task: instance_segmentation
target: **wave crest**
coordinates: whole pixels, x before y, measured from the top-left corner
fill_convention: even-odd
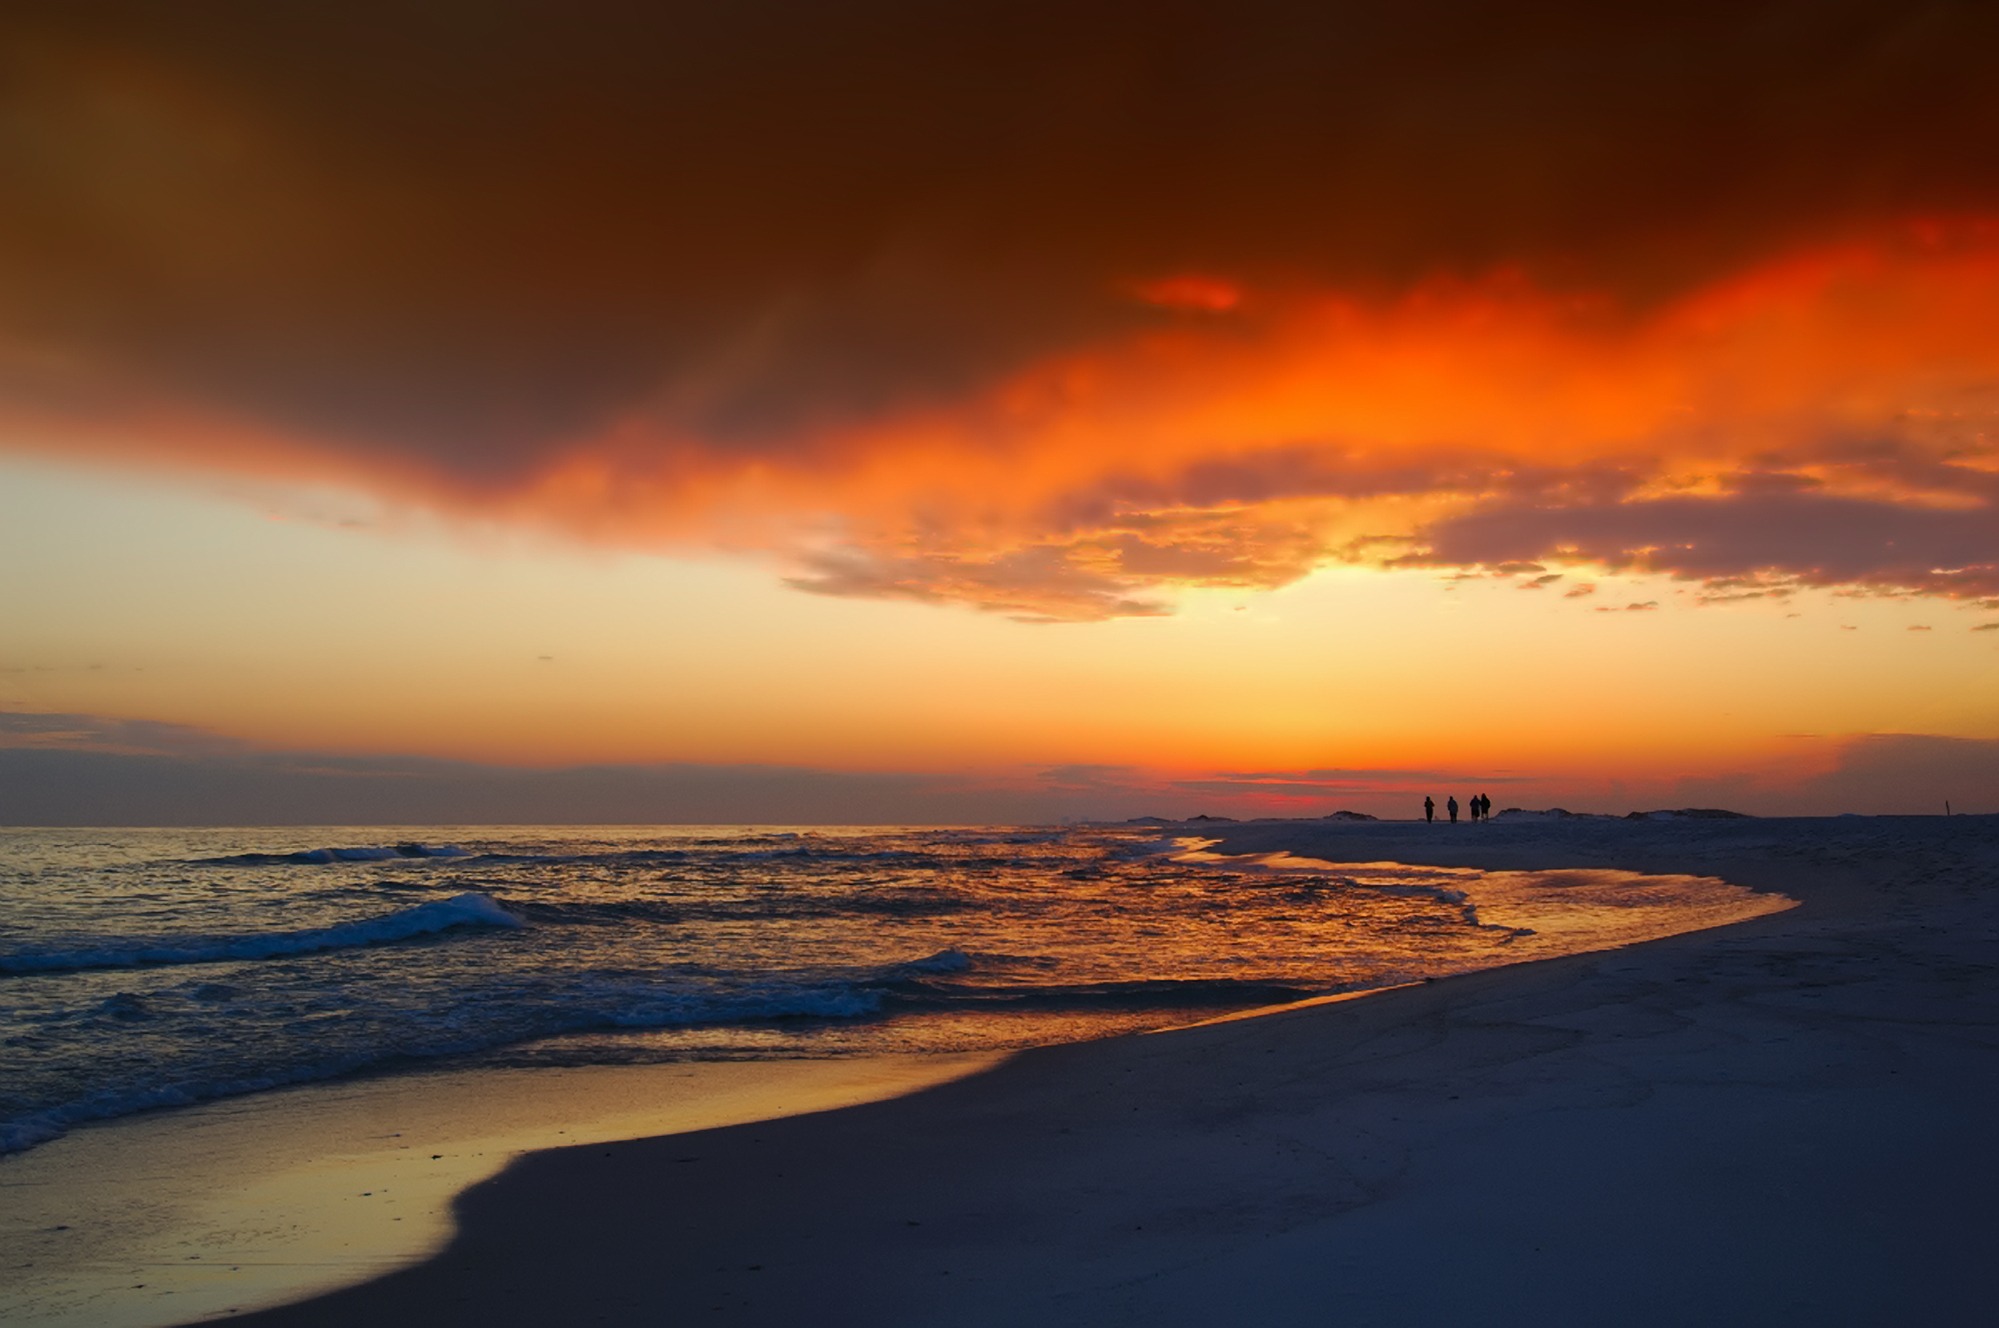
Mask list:
[[[423,843],[408,842],[399,844],[344,847],[325,847],[287,852],[251,852],[194,860],[193,865],[230,866],[327,865],[346,862],[393,861],[411,859],[455,858],[471,856],[469,850],[453,844],[428,845]]]
[[[162,936],[91,941],[71,947],[40,947],[0,953],[0,974],[50,973],[94,969],[252,960],[335,949],[390,943],[460,927],[520,928],[523,923],[484,893],[468,892],[445,899],[431,901],[372,918],[296,931],[234,936]]]

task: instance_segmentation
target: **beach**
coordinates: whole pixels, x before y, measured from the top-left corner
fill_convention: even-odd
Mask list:
[[[1988,1116],[1999,1089],[1999,823],[1991,818],[1530,825],[1221,827],[1224,846],[1491,866],[1602,866],[1715,874],[1802,900],[1799,908],[1729,928],[1200,1028],[1026,1052],[987,1074],[882,1104],[710,1132],[533,1154],[460,1199],[460,1233],[437,1258],[361,1286],[249,1318],[259,1324],[648,1322],[1082,1324],[1517,1322],[1982,1322],[1999,1162]]]
[[[1797,908],[1735,926],[1202,1027],[1028,1051],[985,1073],[884,1103],[697,1133],[533,1153],[460,1197],[457,1234],[437,1256],[365,1284],[243,1318],[263,1324],[656,1322],[827,1323],[1848,1323],[1984,1321],[1999,1164],[1988,1117],[1999,1088],[1999,819],[1835,819],[1815,821],[1526,822],[1465,826],[1251,824],[1206,829],[1231,850],[1509,867],[1605,866],[1714,875],[1800,900]]]

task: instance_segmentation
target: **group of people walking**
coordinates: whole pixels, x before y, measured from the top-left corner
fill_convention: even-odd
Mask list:
[[[1469,799],[1468,805],[1471,821],[1490,820],[1491,810],[1490,797],[1480,794]],[[1448,819],[1452,824],[1459,820],[1459,804],[1454,795],[1447,799],[1446,808]],[[1433,799],[1426,795],[1423,805],[1425,822],[1434,822],[1436,807]]]

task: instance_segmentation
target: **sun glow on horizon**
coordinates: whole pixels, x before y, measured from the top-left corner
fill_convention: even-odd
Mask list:
[[[1818,767],[1826,756],[1788,735],[1944,731],[1999,737],[1999,710],[1982,686],[1999,646],[1961,611],[1932,601],[1810,593],[1714,604],[1661,577],[1593,575],[1587,597],[1523,572],[1448,581],[1429,569],[1324,568],[1277,592],[1186,591],[1174,616],[1034,627],[948,607],[799,595],[762,568],[463,542],[451,537],[266,520],[228,500],[15,465],[8,470],[10,561],[38,549],[51,574],[7,591],[8,620],[35,626],[10,640],[0,704],[37,710],[139,716],[196,727],[258,746],[355,754],[390,752],[534,766],[669,762],[761,763],[869,771],[1111,766],[1187,781],[1215,771],[1394,770],[1572,771],[1596,779],[1656,780],[1663,772]],[[1730,660],[1725,673],[1689,669],[1687,659]],[[240,605],[269,605],[250,629]]]

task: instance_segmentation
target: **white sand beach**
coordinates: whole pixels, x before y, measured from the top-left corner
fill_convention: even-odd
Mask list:
[[[1796,898],[1799,907],[1738,925],[1183,1030],[1029,1051],[983,1073],[886,1102],[725,1128],[531,1153],[459,1198],[457,1234],[435,1255],[365,1283],[282,1308],[227,1316],[271,1325],[648,1323],[887,1324],[1969,1323],[1986,1321],[1999,1163],[1989,1119],[1999,1089],[1999,817],[1790,821],[1534,821],[1457,825],[1264,823],[1204,829],[1227,851],[1509,868],[1604,867],[1713,876]]]

